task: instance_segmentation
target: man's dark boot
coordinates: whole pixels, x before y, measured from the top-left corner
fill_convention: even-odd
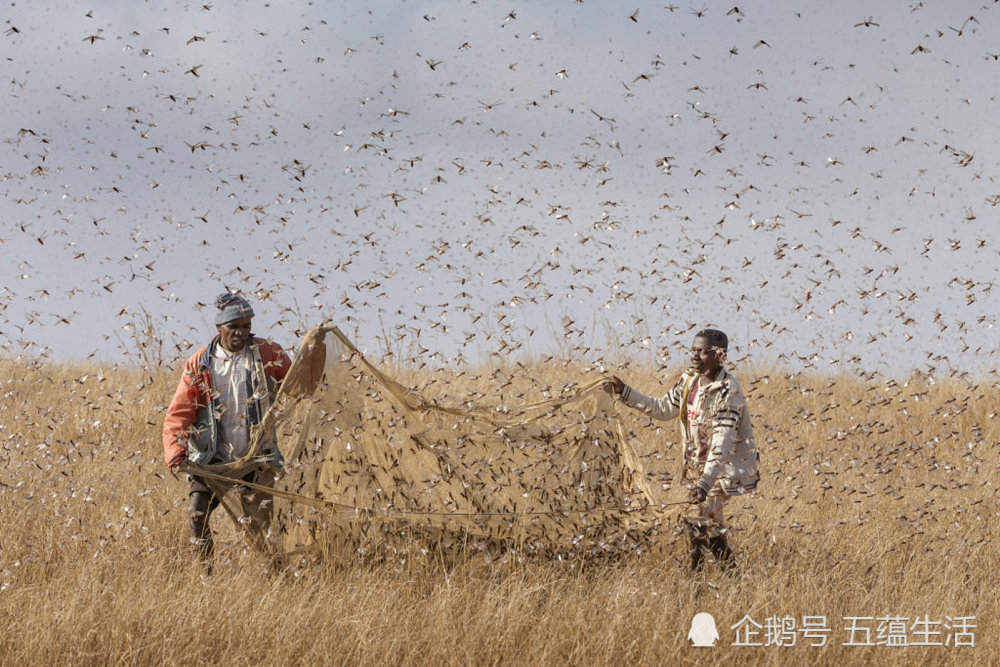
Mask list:
[[[691,571],[696,572],[700,570],[705,556],[709,549],[709,541],[699,526],[689,526],[688,529],[690,537],[690,543]]]
[[[723,534],[709,538],[708,543],[709,548],[723,570],[727,571],[734,567],[733,553],[727,542],[727,537]]]

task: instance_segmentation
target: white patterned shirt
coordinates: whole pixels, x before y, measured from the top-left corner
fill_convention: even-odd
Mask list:
[[[211,365],[211,378],[213,389],[217,392],[216,401],[220,428],[218,438],[216,458],[217,462],[227,462],[239,459],[245,454],[249,446],[250,432],[248,421],[248,406],[252,358],[247,344],[239,352],[229,353],[221,344],[216,346]]]

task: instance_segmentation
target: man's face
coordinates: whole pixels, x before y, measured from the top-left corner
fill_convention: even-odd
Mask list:
[[[698,374],[708,376],[714,376],[718,371],[721,366],[724,355],[724,351],[719,350],[709,342],[706,338],[700,337],[696,337],[691,348],[690,359],[693,368]]]
[[[221,325],[217,325],[217,329],[220,334],[220,343],[225,350],[232,353],[241,351],[246,345],[249,339],[251,327],[251,317],[244,317],[226,323]]]

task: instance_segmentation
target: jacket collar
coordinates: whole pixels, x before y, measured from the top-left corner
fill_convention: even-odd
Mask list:
[[[728,375],[724,368],[720,367],[719,371],[715,377],[711,382],[706,389],[710,391],[716,391],[721,388]]]
[[[728,374],[724,368],[720,367],[719,371],[706,387],[703,388],[703,391],[715,392],[721,388],[728,377]],[[694,379],[698,377],[697,374],[689,369],[685,371],[683,375],[686,384],[689,383],[693,383]]]

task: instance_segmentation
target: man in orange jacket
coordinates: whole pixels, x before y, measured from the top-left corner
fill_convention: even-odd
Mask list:
[[[251,322],[254,312],[249,302],[239,294],[225,293],[216,298],[216,324],[218,333],[208,345],[201,348],[188,359],[178,386],[164,419],[163,438],[165,460],[174,473],[185,460],[201,464],[224,463],[241,459],[249,451],[251,429],[260,423],[290,366],[290,358],[279,345],[251,334]],[[199,558],[208,561],[214,549],[208,518],[221,501],[202,479],[190,477],[188,518],[191,538]],[[245,520],[241,522],[255,538],[262,539],[268,529],[272,507],[270,497],[240,485],[239,494],[241,507]],[[244,478],[247,482],[270,486],[274,481],[274,471],[281,468],[283,461],[272,433],[262,449],[262,465]]]

